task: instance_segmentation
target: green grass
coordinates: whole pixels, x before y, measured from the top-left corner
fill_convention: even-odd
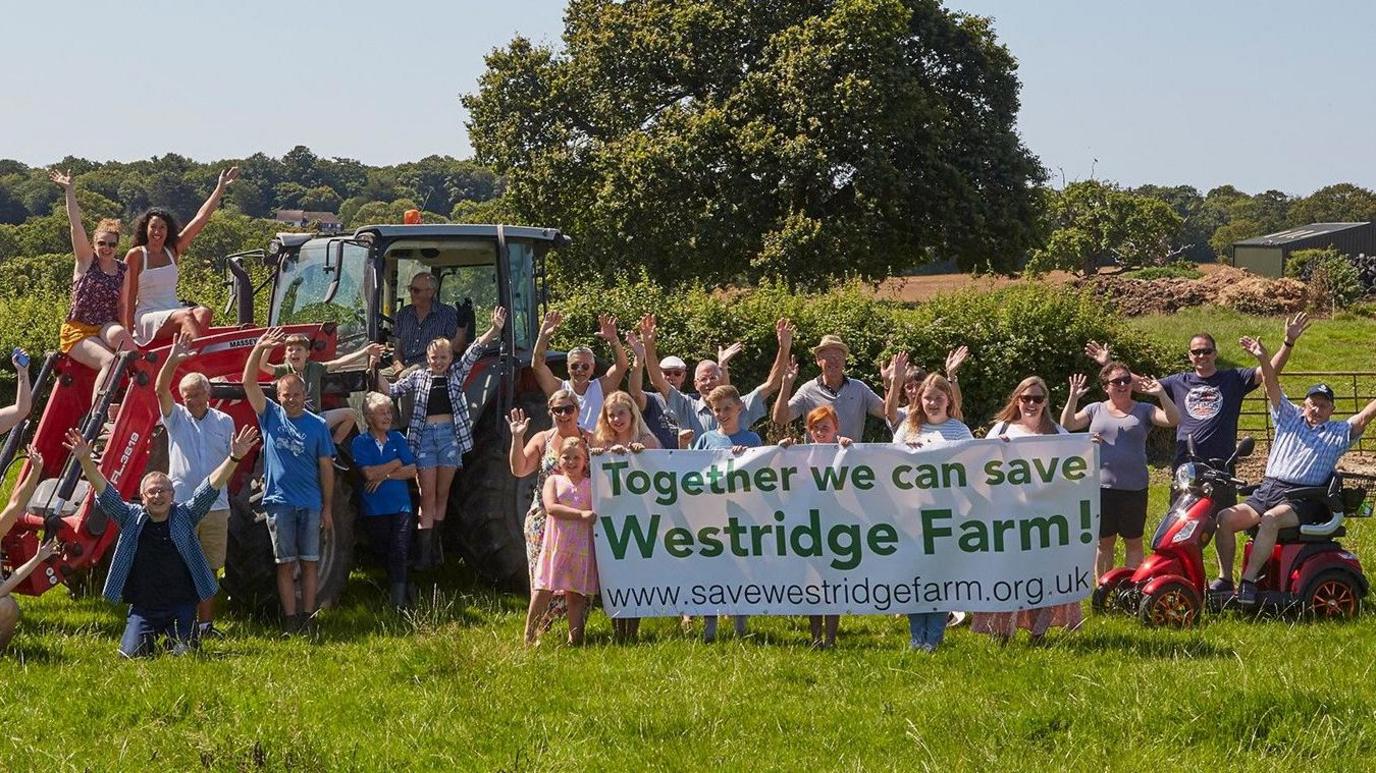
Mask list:
[[[59,592],[21,601],[26,619],[0,668],[0,699],[7,731],[0,735],[0,770],[476,769],[480,770],[745,768],[784,769],[1124,770],[1161,766],[1205,770],[1360,769],[1376,754],[1375,615],[1341,625],[1211,616],[1195,631],[1151,631],[1129,618],[1093,618],[1076,634],[1055,633],[1043,648],[1020,639],[1006,648],[959,628],[935,656],[907,652],[905,622],[891,617],[844,618],[837,651],[808,650],[805,619],[752,619],[753,639],[702,644],[668,620],[648,621],[637,646],[613,646],[606,617],[594,614],[590,647],[568,649],[556,631],[535,651],[519,645],[525,599],[483,589],[455,570],[436,599],[408,617],[376,612],[382,596],[376,577],[358,572],[342,607],[325,613],[323,641],[280,640],[271,626],[232,612],[225,616],[230,636],[195,656],[124,663],[115,654],[123,610],[96,600],[71,600]],[[1368,347],[1376,322],[1351,319],[1319,322],[1302,340],[1290,369],[1343,370],[1373,367]],[[1191,331],[1212,330],[1233,363],[1244,362],[1232,341],[1245,332],[1277,339],[1280,323],[1213,310],[1132,322],[1182,352]],[[1346,544],[1360,556],[1371,557],[1376,524],[1358,522]],[[1154,470],[1149,529],[1166,506],[1165,470]]]
[[[1376,652],[1376,616],[1343,625],[1215,617],[1193,631],[1151,631],[1129,618],[1091,618],[1080,632],[1053,634],[1048,646],[1032,647],[1022,638],[1006,648],[959,628],[935,656],[907,652],[905,622],[891,617],[844,618],[837,651],[811,651],[803,618],[752,619],[753,639],[703,645],[668,620],[649,621],[637,646],[613,646],[606,617],[594,616],[590,647],[568,649],[556,629],[535,651],[520,647],[523,599],[479,589],[456,574],[440,598],[410,617],[374,613],[382,594],[375,581],[359,572],[344,605],[326,613],[321,643],[279,639],[272,628],[247,617],[228,616],[229,637],[195,656],[124,663],[115,654],[122,611],[95,600],[73,601],[58,593],[23,601],[26,619],[1,669],[0,698],[9,732],[0,735],[0,767],[6,770],[139,769],[592,769],[760,767],[770,769],[1124,769],[1185,762],[1198,769],[1345,768],[1376,753],[1376,683],[1367,677]],[[1360,523],[1351,542],[1359,553],[1376,541]],[[1151,513],[1163,511],[1167,489],[1153,486]]]

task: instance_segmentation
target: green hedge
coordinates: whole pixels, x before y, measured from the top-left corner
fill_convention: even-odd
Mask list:
[[[602,358],[610,355],[606,345],[593,337],[598,312],[615,313],[624,332],[644,313],[655,312],[660,326],[660,355],[677,354],[689,362],[715,355],[716,347],[739,339],[747,348],[733,366],[733,383],[749,388],[763,380],[775,353],[774,321],[781,316],[792,319],[798,330],[795,351],[802,365],[800,378],[814,378],[818,372],[809,351],[825,332],[842,336],[851,349],[850,373],[880,390],[880,365],[902,348],[929,369],[941,369],[947,350],[966,344],[972,352],[960,375],[967,421],[973,427],[985,425],[1022,377],[1039,374],[1050,384],[1057,412],[1064,399],[1071,372],[1091,374],[1096,367],[1082,353],[1087,340],[1109,341],[1114,353],[1138,371],[1163,375],[1183,365],[1179,358],[1136,335],[1119,318],[1087,293],[1029,283],[995,291],[961,290],[916,306],[876,299],[867,286],[856,281],[819,294],[799,294],[769,283],[753,289],[711,292],[667,289],[643,278],[611,289],[565,287],[556,305],[566,318],[553,343],[563,350],[580,343],[593,345]]]

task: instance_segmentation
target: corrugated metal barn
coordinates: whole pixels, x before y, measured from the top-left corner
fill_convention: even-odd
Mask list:
[[[1346,255],[1376,255],[1376,222],[1343,222],[1339,223],[1314,223],[1271,234],[1235,242],[1233,246],[1233,265],[1263,276],[1283,277],[1286,261],[1291,253],[1298,250],[1333,248]]]

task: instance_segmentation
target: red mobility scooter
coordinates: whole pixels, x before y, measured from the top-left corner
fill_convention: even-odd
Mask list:
[[[1152,554],[1137,568],[1115,568],[1102,577],[1091,599],[1095,612],[1135,612],[1145,625],[1183,627],[1195,624],[1206,602],[1215,610],[1232,602],[1233,593],[1209,595],[1202,551],[1216,530],[1216,494],[1225,487],[1245,494],[1253,488],[1234,476],[1236,460],[1250,455],[1255,443],[1251,437],[1244,437],[1229,460],[1194,458],[1193,443],[1189,442],[1191,461],[1178,467],[1173,484],[1174,495],[1171,507],[1152,539]],[[1362,485],[1344,489],[1342,475],[1335,475],[1328,485],[1295,491],[1295,496],[1323,501],[1331,515],[1327,521],[1282,530],[1264,573],[1258,583],[1261,609],[1299,613],[1316,618],[1349,618],[1356,615],[1369,588],[1358,558],[1335,541],[1345,535],[1344,518],[1355,515],[1371,515],[1371,506],[1361,507],[1372,479],[1368,476],[1351,476]],[[1251,551],[1250,541],[1244,552],[1244,564]]]

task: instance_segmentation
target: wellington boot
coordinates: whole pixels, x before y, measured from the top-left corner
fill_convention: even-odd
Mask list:
[[[397,609],[402,609],[408,607],[408,586],[406,582],[390,584],[390,602],[391,606]]]
[[[424,529],[417,532],[417,552],[413,567],[418,571],[430,571],[434,565],[434,529]]]

